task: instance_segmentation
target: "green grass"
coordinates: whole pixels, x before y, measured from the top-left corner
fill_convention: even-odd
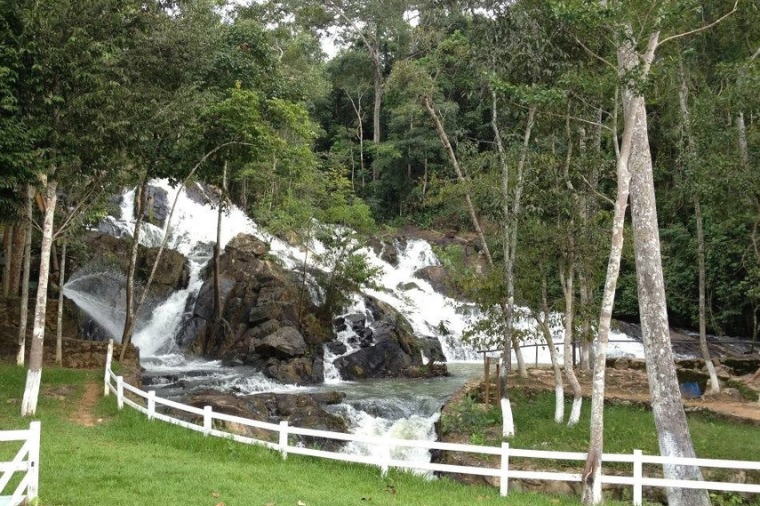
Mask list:
[[[511,493],[506,501],[495,488],[463,486],[444,479],[428,481],[407,473],[392,471],[388,478],[381,477],[378,468],[296,456],[283,461],[278,453],[217,438],[206,438],[197,433],[156,421],[147,421],[144,416],[127,407],[119,413],[113,397],[99,401],[97,415],[104,420],[94,427],[79,426],[69,419],[88,382],[102,382],[102,373],[47,368],[43,373],[43,386],[37,413],[42,425],[40,506],[87,505],[145,505],[212,506],[257,505],[296,506],[299,501],[309,506],[328,505],[383,505],[414,506],[511,504],[515,506],[540,505],[578,505],[578,498]],[[29,421],[18,416],[26,371],[12,366],[0,365],[0,429],[25,428]],[[65,396],[50,395],[63,385],[74,386]],[[5,457],[18,449],[15,444],[13,450],[4,447],[0,456]]]
[[[524,449],[540,449],[562,451],[584,451],[588,450],[590,403],[585,400],[581,418],[578,424],[572,428],[554,423],[554,395],[550,392],[527,396],[515,390],[511,395],[516,433],[509,441],[512,447]],[[709,414],[695,413],[688,416],[689,427],[698,457],[737,460],[757,460],[757,442],[760,438],[760,427],[727,422]],[[640,407],[632,406],[611,405],[606,407],[604,415],[605,433],[605,453],[631,453],[635,449],[640,449],[646,454],[659,454],[656,429],[651,411]],[[501,413],[498,407],[492,406],[485,412],[480,405],[466,399],[454,409],[455,416],[451,419],[444,418],[444,427],[455,425],[466,428],[472,435],[471,440],[491,445],[500,444]],[[571,403],[569,399],[565,410],[566,416],[570,413]]]

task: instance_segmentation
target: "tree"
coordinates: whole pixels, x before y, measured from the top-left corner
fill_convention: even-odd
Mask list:
[[[116,109],[120,77],[114,70],[113,55],[120,52],[115,48],[127,40],[132,28],[128,20],[141,11],[135,3],[88,1],[75,3],[65,1],[43,4],[25,5],[19,17],[24,28],[21,44],[25,49],[27,79],[20,100],[22,112],[31,131],[35,132],[35,147],[37,154],[33,168],[38,174],[45,193],[39,278],[29,365],[21,412],[23,416],[33,415],[36,410],[41,374],[50,256],[53,244],[53,220],[56,206],[58,181],[76,172],[80,179],[86,179],[106,165],[105,161],[119,148],[114,139],[119,134],[120,124],[114,120],[110,112]]]
[[[661,30],[671,12],[657,12],[645,49],[636,49],[637,39],[633,34],[632,23],[624,11],[617,46],[617,71],[623,83],[622,101],[625,121],[624,144],[630,139],[630,148],[626,149],[627,167],[630,172],[630,193],[639,304],[650,394],[661,454],[694,458],[694,450],[681,401],[669,337],[669,330],[663,278],[651,156],[645,100],[641,87],[649,76],[655,53],[659,45],[680,35],[660,39]],[[595,504],[601,500],[598,482],[601,434],[593,433],[584,478],[584,503]],[[709,504],[709,496],[703,491],[668,488],[669,504],[684,505]],[[665,476],[682,479],[701,479],[700,469],[692,466],[665,466]],[[600,10],[616,9],[619,5],[609,6],[603,1]],[[620,158],[617,175],[621,178]],[[597,371],[595,371],[595,387],[597,382]]]

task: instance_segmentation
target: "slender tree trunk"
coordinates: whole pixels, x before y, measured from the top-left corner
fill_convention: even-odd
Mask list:
[[[459,182],[466,185],[468,182],[460,167],[456,154],[448,138],[438,113],[434,108],[431,99],[426,96],[422,100],[425,107],[430,116],[433,121],[441,143],[449,157],[456,174]],[[467,208],[471,222],[477,234],[487,260],[490,266],[493,266],[493,260],[473,204],[471,198],[469,190],[465,190],[465,199]]]
[[[25,227],[16,226],[13,228],[12,247],[10,262],[9,295],[14,298],[20,296],[20,289],[23,266],[24,251],[25,245]]]
[[[689,186],[693,192],[695,217],[697,237],[697,248],[699,283],[698,291],[699,305],[699,325],[701,353],[710,377],[710,385],[709,392],[717,393],[721,390],[715,367],[710,356],[706,334],[706,279],[704,225],[701,209],[700,190],[696,182],[697,146],[691,129],[690,112],[688,102],[688,86],[685,72],[682,67],[681,74],[681,85],[679,89],[679,100],[683,126],[682,131],[686,141],[686,176],[690,182]]]
[[[350,94],[348,97],[351,102],[353,108],[357,118],[357,131],[356,135],[359,142],[360,154],[360,170],[363,175],[365,171],[364,150],[363,110],[362,105],[362,96],[361,94],[357,97],[357,101],[354,101]]]
[[[57,181],[53,179],[49,181],[43,176],[43,184],[46,188],[46,205],[43,224],[39,274],[29,365],[21,408],[21,416],[33,416],[36,410],[42,373],[43,355],[43,344],[45,329],[48,284],[51,250],[53,239],[54,218],[57,196]]]
[[[3,244],[5,249],[4,254],[4,264],[2,284],[2,295],[4,298],[8,298],[10,294],[10,277],[11,269],[10,260],[13,248],[12,246],[13,230],[13,225],[6,225],[3,236]]]
[[[25,215],[26,216],[24,248],[22,289],[19,322],[18,347],[16,362],[18,366],[23,366],[25,361],[27,329],[28,321],[29,285],[30,281],[31,259],[32,234],[33,224],[33,208],[34,198],[36,190],[30,183],[26,187]]]
[[[632,114],[636,117],[629,163],[631,175],[631,210],[640,315],[652,409],[657,430],[661,455],[692,458],[695,454],[681,399],[670,338],[662,266],[652,163],[649,142],[645,102],[637,87],[628,85],[624,91],[625,115]],[[668,502],[671,506],[693,506],[708,505],[710,501],[706,491],[676,488],[667,488]],[[664,477],[673,479],[702,480],[702,475],[698,466],[663,465]],[[631,42],[627,41],[622,46],[619,53],[619,65],[626,75],[635,67],[639,66],[642,55],[637,54]],[[650,37],[649,50],[642,56],[645,63],[651,66],[660,33],[655,33]]]
[[[370,55],[372,60],[374,84],[374,99],[373,122],[373,143],[376,149],[381,141],[381,111],[383,96],[383,84],[382,65],[379,54],[379,48],[375,44],[370,50]],[[377,154],[376,150],[372,166],[373,181],[379,180],[379,165],[376,160]],[[378,40],[376,36],[375,40]]]
[[[126,350],[137,316],[134,305],[135,293],[135,279],[137,260],[139,249],[139,242],[144,214],[148,181],[145,175],[140,183],[136,188],[136,193],[135,197],[136,207],[136,218],[132,241],[127,275],[124,331],[121,338],[122,345],[119,360],[123,362]]]
[[[580,417],[582,404],[582,390],[573,368],[573,337],[574,315],[574,282],[575,274],[573,264],[574,262],[571,244],[567,260],[568,266],[567,270],[563,267],[560,268],[560,276],[563,290],[565,305],[564,332],[564,370],[569,384],[573,392],[573,403],[571,412],[568,422],[568,426],[574,426],[578,421]]]
[[[217,232],[216,243],[214,247],[214,265],[213,269],[214,277],[214,298],[213,317],[215,322],[221,321],[222,317],[221,290],[220,264],[221,248],[221,233],[223,210],[225,197],[227,189],[226,177],[227,173],[227,163],[225,160],[223,170],[223,174],[222,193],[220,197],[218,205]]]
[[[597,336],[595,343],[592,388],[590,432],[588,455],[583,474],[583,484],[582,501],[585,506],[600,504],[603,500],[601,485],[601,460],[603,452],[604,432],[604,409],[606,358],[615,295],[616,285],[618,279],[624,241],[624,231],[625,215],[627,211],[631,176],[628,165],[631,149],[634,123],[637,119],[635,114],[626,114],[622,142],[618,153],[616,166],[617,180],[617,192],[615,204],[610,247]]]
[[[708,391],[711,393],[719,393],[720,389],[720,385],[715,367],[710,354],[707,342],[706,331],[706,277],[705,254],[705,243],[703,222],[699,194],[695,193],[694,199],[695,215],[697,234],[697,248],[699,279],[699,317],[700,349],[710,377],[710,386]]]
[[[64,238],[62,242],[61,254],[59,284],[57,315],[56,342],[55,363],[62,366],[62,344],[63,322],[63,307],[64,303],[63,288],[65,280],[65,275],[67,252],[67,240]]]
[[[546,273],[542,277],[542,307],[540,313],[535,312],[533,316],[537,322],[547,344],[554,377],[555,387],[555,412],[554,419],[555,423],[560,424],[564,422],[564,387],[561,368],[559,364],[558,356],[557,352],[549,324],[550,309],[548,302]]]

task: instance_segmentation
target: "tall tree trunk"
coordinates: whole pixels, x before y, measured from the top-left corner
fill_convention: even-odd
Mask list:
[[[651,154],[649,144],[645,102],[638,87],[629,83],[624,90],[624,113],[636,117],[629,163],[631,175],[631,209],[640,316],[651,402],[657,431],[661,455],[691,458],[695,454],[681,399],[670,338],[663,276]],[[635,68],[640,76],[638,68],[642,59],[647,66],[651,65],[660,33],[655,33],[650,37],[649,48],[644,55],[638,55],[630,40],[623,43],[618,54],[620,68],[625,77]],[[667,488],[668,504],[675,506],[697,506],[710,504],[707,491],[676,488]],[[701,470],[696,466],[664,465],[664,477],[673,479],[702,480]]]
[[[29,288],[31,264],[32,231],[33,227],[33,206],[36,189],[30,184],[26,185],[25,216],[26,220],[25,229],[23,268],[23,276],[21,288],[21,301],[19,317],[18,352],[17,353],[16,362],[18,366],[23,366],[25,361],[29,295]]]
[[[589,449],[583,473],[583,484],[582,501],[585,506],[600,504],[603,500],[601,482],[601,460],[603,452],[604,432],[604,409],[606,358],[617,281],[619,273],[624,241],[624,231],[625,215],[627,211],[631,176],[628,165],[631,149],[634,123],[637,119],[635,115],[627,114],[624,120],[624,127],[621,145],[617,154],[616,172],[617,176],[617,190],[612,227],[611,240],[597,336],[595,342],[592,389]]]
[[[356,135],[359,142],[359,152],[360,169],[363,179],[365,171],[364,152],[364,139],[363,120],[362,97],[362,93],[357,97],[357,101],[354,101],[350,94],[348,97],[351,103],[357,118],[357,131]],[[353,181],[353,171],[352,173],[352,183]],[[373,172],[373,181],[375,176]]]
[[[136,205],[136,218],[132,241],[127,275],[125,313],[125,320],[123,333],[121,339],[122,345],[119,360],[123,362],[127,346],[137,318],[137,313],[134,306],[135,294],[135,279],[137,259],[139,250],[139,242],[144,215],[148,181],[147,176],[143,175],[141,183],[136,187],[135,201]]]
[[[515,291],[514,286],[514,268],[516,256],[518,233],[518,225],[521,208],[521,199],[524,181],[524,172],[527,161],[528,149],[537,108],[534,104],[530,105],[524,133],[520,157],[517,167],[516,179],[513,192],[511,188],[511,173],[498,123],[497,110],[497,100],[495,91],[491,89],[492,103],[492,117],[491,122],[501,166],[503,229],[504,259],[504,271],[507,293],[507,306],[508,310],[505,314],[506,322],[505,340],[509,340],[512,348],[514,348],[520,376],[527,379],[527,371],[519,342],[512,332],[512,317]],[[504,383],[502,393],[506,390],[506,376],[502,374]],[[508,368],[505,363],[502,369],[508,373]],[[502,357],[511,360],[511,355]]]
[[[67,254],[67,241],[64,237],[62,241],[61,256],[60,266],[59,285],[57,316],[56,339],[55,363],[62,366],[62,344],[63,322],[63,307],[64,303],[63,288],[65,280],[65,274]]]
[[[13,228],[12,249],[10,259],[9,295],[14,298],[18,297],[20,293],[21,280],[23,267],[23,263],[25,243],[25,227],[16,226]]]
[[[377,149],[381,141],[381,111],[383,96],[383,84],[382,63],[380,60],[379,49],[376,45],[369,49],[373,68],[374,92],[373,129],[373,143],[376,149],[372,167],[373,182],[379,180],[379,165],[376,160],[377,154]],[[374,40],[378,41],[377,34]]]
[[[426,109],[434,123],[439,139],[451,162],[457,176],[458,181],[466,186],[468,181],[462,171],[454,150],[449,140],[438,113],[434,108],[431,99],[425,95],[422,100]],[[493,266],[493,260],[490,250],[488,246],[470,195],[469,189],[465,190],[465,200],[469,216],[472,224],[477,234],[487,260],[490,266]]]
[[[581,386],[574,372],[573,355],[574,299],[574,281],[575,275],[573,263],[572,240],[569,253],[568,251],[567,269],[562,265],[560,269],[560,276],[563,290],[565,305],[564,332],[564,370],[569,384],[573,392],[573,403],[571,412],[568,422],[568,426],[574,426],[578,421],[580,417],[582,404],[582,391]]]
[[[2,296],[5,298],[9,297],[10,293],[10,277],[11,269],[10,260],[13,248],[12,244],[13,232],[13,225],[5,225],[3,236],[4,256],[4,264],[2,284]]]
[[[699,303],[699,317],[700,349],[710,377],[710,393],[717,393],[721,390],[715,367],[712,361],[707,343],[706,330],[706,279],[704,225],[701,209],[700,194],[699,186],[696,181],[697,148],[691,127],[690,114],[688,102],[688,86],[685,71],[681,68],[681,85],[679,89],[679,100],[683,126],[682,131],[686,141],[686,176],[689,181],[689,187],[693,193],[697,240],[698,273],[699,277],[698,295]]]
[[[39,274],[29,365],[21,408],[21,416],[33,416],[36,410],[42,373],[43,355],[43,346],[46,318],[47,295],[51,250],[53,239],[54,218],[57,196],[57,183],[55,179],[48,181],[44,175],[42,182],[46,189],[45,212],[42,233]]]
[[[227,177],[227,163],[225,160],[223,170],[223,174],[222,193],[219,200],[218,207],[217,226],[216,243],[214,247],[214,262],[213,266],[214,282],[214,295],[213,318],[215,322],[221,321],[222,317],[221,288],[220,265],[221,247],[221,235],[222,219],[227,188],[226,175]]]
[[[710,377],[710,386],[708,391],[711,393],[719,393],[720,389],[720,385],[716,370],[709,351],[706,334],[706,280],[705,243],[703,222],[699,194],[695,192],[694,199],[695,215],[697,234],[697,248],[699,279],[699,317],[700,349]]]
[[[592,137],[592,144],[597,160],[594,160],[588,182],[589,187],[587,191],[582,193],[581,214],[581,221],[585,245],[588,250],[588,256],[594,256],[593,235],[590,224],[592,216],[596,215],[597,209],[596,196],[599,180],[599,162],[601,158],[602,124],[603,114],[602,109],[598,107],[595,119],[596,123]],[[580,302],[583,313],[583,320],[581,324],[580,349],[580,359],[579,370],[588,372],[591,368],[591,345],[593,338],[593,334],[591,326],[591,310],[594,299],[594,289],[591,280],[593,276],[593,265],[589,257],[582,262],[578,273]],[[585,155],[585,135],[581,135],[581,153]]]
[[[537,323],[547,344],[554,377],[555,387],[555,412],[554,419],[555,423],[560,424],[564,422],[564,387],[561,368],[559,364],[558,356],[549,323],[550,310],[548,302],[547,278],[545,273],[542,277],[541,306],[541,311],[534,312],[533,316]]]

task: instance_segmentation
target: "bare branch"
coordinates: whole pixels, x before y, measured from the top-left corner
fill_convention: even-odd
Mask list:
[[[665,43],[665,42],[704,31],[713,27],[718,24],[731,15],[737,11],[739,0],[736,0],[732,10],[722,16],[713,22],[693,30],[688,31],[665,38],[659,42],[658,47]],[[757,51],[760,52],[760,49]]]
[[[610,204],[614,206],[615,204],[614,200],[601,193],[597,190],[594,187],[586,178],[584,175],[581,175],[582,180],[583,180],[592,192],[593,193],[600,198]]]
[[[613,64],[604,58],[593,51],[584,44],[578,38],[574,36],[575,41],[588,53],[592,56],[616,71],[617,71],[617,66]]]

